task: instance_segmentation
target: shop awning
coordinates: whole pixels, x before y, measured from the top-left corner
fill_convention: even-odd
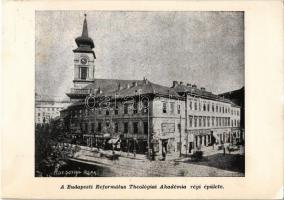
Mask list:
[[[213,131],[213,135],[215,139],[218,139],[217,131]]]

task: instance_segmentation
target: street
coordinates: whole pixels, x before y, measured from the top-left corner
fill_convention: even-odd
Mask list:
[[[209,151],[206,153],[201,161],[195,162],[191,161],[189,157],[174,158],[169,156],[167,161],[156,160],[154,161],[147,160],[145,155],[137,155],[135,159],[132,155],[126,156],[122,155],[118,159],[114,160],[106,158],[96,151],[91,151],[87,148],[85,148],[76,153],[72,159],[71,157],[72,162],[77,162],[85,165],[93,166],[96,170],[98,166],[104,168],[103,173],[98,174],[98,176],[132,177],[174,177],[178,176],[191,177],[219,177],[244,176],[244,157],[237,152],[230,154],[223,155],[222,151],[214,150],[216,151]],[[111,151],[100,151],[104,154],[111,154]]]

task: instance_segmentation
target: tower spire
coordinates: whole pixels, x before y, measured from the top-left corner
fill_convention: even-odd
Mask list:
[[[87,21],[86,16],[87,18],[87,14],[84,14],[85,18],[84,20],[82,33],[82,37],[88,37],[88,32]]]
[[[87,15],[85,14],[84,13],[85,18],[84,19],[83,26],[82,35],[76,38],[75,41],[77,45],[79,48],[83,46],[85,47],[89,47],[90,49],[94,48],[94,44],[93,41],[88,35],[87,18],[86,20]]]

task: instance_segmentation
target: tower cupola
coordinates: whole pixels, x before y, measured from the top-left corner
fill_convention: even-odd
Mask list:
[[[77,49],[74,50],[74,52],[93,52],[93,50],[91,49],[95,48],[95,46],[93,40],[93,39],[88,36],[88,29],[86,16],[88,15],[84,14],[85,16],[84,23],[83,21],[83,26],[82,35],[76,38],[75,41],[77,45]],[[94,56],[95,58],[95,53]]]

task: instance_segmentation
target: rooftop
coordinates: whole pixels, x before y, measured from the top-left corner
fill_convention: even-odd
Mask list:
[[[211,93],[213,92],[208,91],[203,87],[199,88],[194,84],[184,84],[183,82],[173,81],[173,84],[171,88],[173,88],[178,94],[182,95],[186,93],[192,95],[190,96],[195,96],[208,99],[213,100],[219,101],[232,104],[233,105],[235,104],[230,100],[218,95]]]

